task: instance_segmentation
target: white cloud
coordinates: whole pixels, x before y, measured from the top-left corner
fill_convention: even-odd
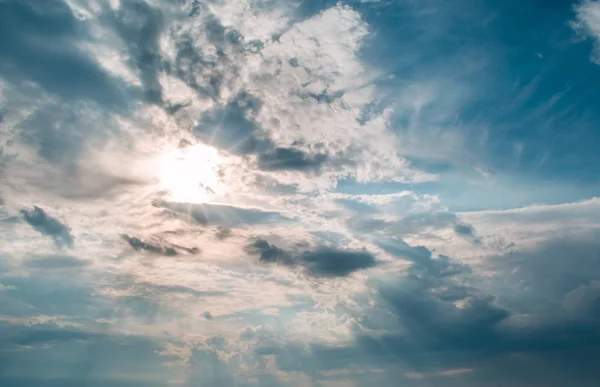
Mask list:
[[[596,63],[600,63],[600,53],[598,44],[600,44],[600,1],[584,0],[575,6],[576,20],[572,22],[572,26],[577,30],[593,39],[595,41],[596,47],[594,52],[592,58]]]

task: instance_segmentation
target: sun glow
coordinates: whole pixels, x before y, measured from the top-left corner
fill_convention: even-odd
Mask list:
[[[177,149],[159,156],[156,169],[161,190],[167,191],[171,200],[179,202],[196,203],[205,203],[223,190],[219,170],[222,161],[216,149],[202,144],[197,144]]]

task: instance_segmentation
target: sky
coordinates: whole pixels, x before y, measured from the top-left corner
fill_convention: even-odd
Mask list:
[[[600,193],[600,1],[534,0],[346,0],[0,0],[0,385],[8,387],[224,387],[372,387],[589,387],[597,386],[600,375]]]

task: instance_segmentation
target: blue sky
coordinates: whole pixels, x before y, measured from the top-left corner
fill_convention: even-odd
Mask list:
[[[600,1],[370,0],[354,1],[200,0],[0,0],[0,385],[12,386],[280,386],[355,387],[376,385],[418,387],[595,386],[600,375],[594,360],[600,357],[600,160],[600,112]]]

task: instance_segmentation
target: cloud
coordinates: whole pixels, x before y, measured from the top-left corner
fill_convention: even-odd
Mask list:
[[[456,224],[454,227],[454,229],[457,234],[464,235],[473,235],[474,231],[473,227],[469,225],[465,224]]]
[[[458,275],[439,277],[437,272],[420,272],[416,267],[421,263],[415,262],[407,273],[388,273],[371,282],[367,299],[361,299],[362,306],[360,319],[355,320],[354,341],[343,345],[330,345],[322,343],[313,343],[308,346],[293,343],[283,347],[263,343],[256,349],[258,356],[274,356],[279,369],[290,372],[311,370],[317,379],[336,372],[344,372],[348,369],[364,369],[368,376],[363,383],[375,376],[369,370],[376,368],[380,376],[390,376],[382,383],[390,383],[398,378],[398,371],[403,371],[407,379],[423,376],[434,385],[477,385],[483,380],[493,380],[510,385],[506,378],[493,371],[494,367],[505,367],[504,362],[514,356],[523,356],[537,362],[565,362],[576,353],[597,353],[597,346],[600,341],[600,331],[593,327],[597,322],[592,314],[575,318],[569,313],[554,313],[530,320],[528,316],[513,312],[500,304],[500,300],[484,294],[479,288],[463,288],[462,282],[471,271],[467,269]],[[459,370],[467,370],[471,376],[454,381],[446,378],[461,375]],[[590,299],[574,293],[569,299]],[[444,297],[453,289],[458,296],[450,298]],[[580,289],[577,293],[586,294],[588,289]],[[363,380],[357,375],[352,375],[358,381]],[[565,369],[561,375],[570,374]],[[479,378],[471,383],[471,377]]]
[[[29,211],[24,209],[20,211],[25,221],[37,231],[45,235],[52,237],[56,245],[59,246],[65,245],[71,247],[73,244],[73,237],[70,232],[70,228],[56,219],[46,214],[44,210],[34,205],[33,211]]]
[[[333,277],[342,277],[347,276],[356,271],[371,268],[376,266],[377,262],[374,256],[370,253],[366,251],[343,250],[330,248],[319,248],[315,250],[304,252],[301,257],[301,263],[305,266],[308,273],[318,276]]]
[[[293,267],[298,266],[302,268],[306,274],[319,277],[346,277],[357,271],[375,267],[378,263],[374,256],[370,253],[366,251],[341,249],[326,247],[318,247],[297,252],[284,250],[270,243],[263,239],[257,239],[246,246],[246,251],[253,255],[258,255],[261,262],[268,263],[278,263],[286,266]]]
[[[450,277],[461,274],[470,272],[470,268],[466,265],[459,262],[452,261],[448,256],[440,255],[434,259],[432,252],[423,246],[410,246],[402,240],[398,239],[387,239],[378,242],[378,245],[386,252],[392,256],[405,259],[412,262],[409,272],[417,274],[423,274],[429,277],[437,278]]]
[[[223,227],[219,227],[215,235],[216,239],[222,241],[226,239],[231,236],[231,231],[229,228]]]
[[[598,233],[593,231],[567,237],[554,237],[532,246],[523,249],[515,248],[505,253],[491,256],[489,260],[492,271],[499,278],[504,278],[495,284],[489,284],[490,291],[496,291],[503,302],[514,310],[523,313],[536,311],[541,314],[555,313],[556,309],[561,307],[563,300],[578,289],[592,284],[600,274],[600,258],[597,253],[599,246],[596,240]],[[499,290],[495,286],[502,286],[503,290]],[[480,286],[486,286],[483,282]]]
[[[281,263],[285,265],[293,265],[293,260],[289,253],[281,249],[276,246],[269,243],[263,239],[258,239],[251,243],[246,246],[246,251],[251,254],[258,255],[261,262],[268,263]]]
[[[135,250],[138,251],[145,251],[156,254],[160,254],[168,256],[172,256],[177,255],[177,251],[172,247],[165,247],[143,241],[135,237],[132,237],[124,234],[120,236]]]
[[[600,63],[600,53],[598,44],[600,43],[600,2],[589,0],[580,1],[574,8],[576,15],[576,20],[572,22],[573,28],[594,40],[595,48],[592,58],[595,63]]]
[[[198,125],[194,129],[198,137],[214,145],[227,150],[244,154],[257,152],[266,147],[269,147],[270,143],[267,139],[260,137],[259,127],[256,121],[256,117],[259,112],[263,102],[258,98],[246,91],[242,91],[233,97],[223,106],[217,105],[203,114]]]
[[[349,228],[357,231],[394,237],[420,234],[424,232],[436,232],[450,228],[459,235],[474,238],[475,234],[474,226],[468,223],[453,211],[442,205],[439,198],[431,195],[419,195],[406,191],[402,191],[392,194],[360,195],[342,195],[338,194],[332,195],[336,203],[353,212],[352,216],[347,218],[347,223]]]

